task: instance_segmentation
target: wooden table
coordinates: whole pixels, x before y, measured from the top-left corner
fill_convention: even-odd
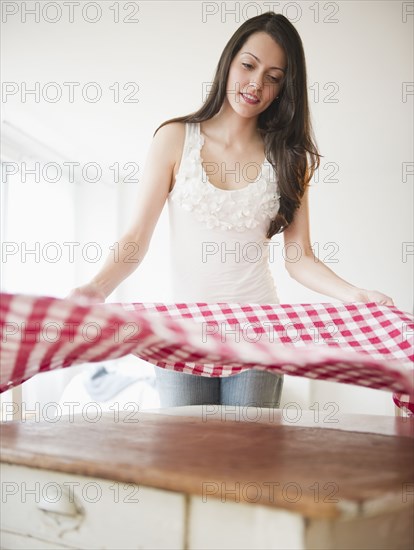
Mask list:
[[[412,520],[414,497],[414,419],[364,415],[330,415],[325,411],[294,411],[237,407],[197,406],[139,412],[101,413],[99,418],[88,415],[63,416],[54,421],[3,422],[1,443],[2,507],[1,522],[2,548],[31,548],[272,549],[339,548],[412,549],[414,542]]]

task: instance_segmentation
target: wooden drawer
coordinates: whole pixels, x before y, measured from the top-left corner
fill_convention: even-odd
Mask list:
[[[1,468],[2,490],[1,514],[2,548],[78,548],[135,549],[140,548],[163,549],[183,549],[185,497],[177,493],[137,485],[69,474],[2,463]],[[36,546],[36,539],[40,545]]]

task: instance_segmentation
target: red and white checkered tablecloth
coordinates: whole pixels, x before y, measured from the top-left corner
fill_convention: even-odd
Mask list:
[[[385,306],[374,303],[243,304],[229,303],[180,303],[90,304],[83,300],[64,300],[52,297],[2,293],[0,297],[1,355],[0,392],[23,382],[38,373],[81,363],[108,360],[131,354],[160,367],[202,376],[228,376],[249,368],[262,369],[297,376],[357,385],[390,391],[396,404],[414,414],[413,340],[414,334],[414,319],[412,314],[401,311],[396,306]]]

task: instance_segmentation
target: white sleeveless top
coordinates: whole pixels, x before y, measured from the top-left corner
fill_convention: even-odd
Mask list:
[[[270,304],[280,303],[269,264],[269,240],[266,235],[270,222],[279,209],[280,196],[275,172],[270,162],[266,159],[256,180],[239,190],[222,190],[210,183],[202,164],[201,150],[204,140],[199,123],[186,123],[186,136],[180,165],[173,188],[168,195],[170,234],[170,250],[173,296],[174,302],[216,302]]]

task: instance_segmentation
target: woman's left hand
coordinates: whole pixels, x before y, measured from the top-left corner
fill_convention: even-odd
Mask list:
[[[375,302],[384,305],[394,306],[395,305],[392,298],[378,291],[372,290],[359,289],[356,296],[355,301],[365,302]]]

